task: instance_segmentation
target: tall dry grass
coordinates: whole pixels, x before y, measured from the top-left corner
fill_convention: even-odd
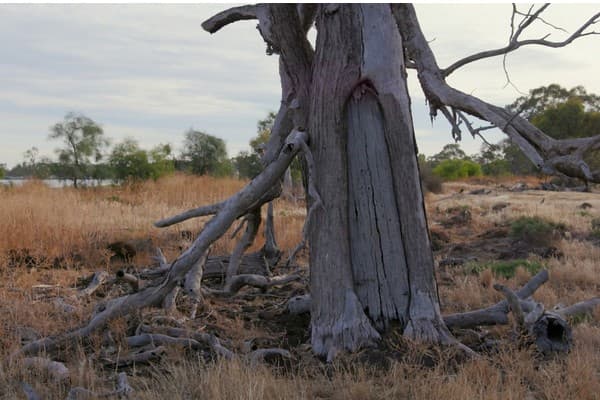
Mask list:
[[[197,234],[209,217],[192,220],[166,229],[154,228],[153,223],[157,220],[177,214],[188,209],[222,201],[239,190],[246,183],[237,179],[174,175],[154,182],[149,181],[135,185],[111,187],[98,187],[85,189],[63,188],[51,188],[38,181],[28,182],[21,186],[0,188],[0,255],[13,250],[24,250],[42,264],[46,261],[50,262],[57,257],[64,257],[68,266],[69,258],[75,255],[89,265],[106,263],[111,254],[106,251],[106,244],[117,241],[151,239],[156,246],[164,245],[179,232],[186,230]],[[304,214],[283,201],[278,201],[276,207],[276,227],[280,246],[284,249],[292,248],[300,238]],[[213,253],[224,254],[230,252],[235,242],[227,237],[213,245]],[[174,256],[180,248],[167,249],[168,256]],[[262,234],[254,247],[262,246]]]
[[[31,288],[38,283],[59,284],[64,291],[83,273],[79,269],[7,268],[8,250],[26,248],[34,255],[48,259],[76,253],[85,261],[84,269],[106,269],[109,257],[105,245],[116,240],[152,240],[152,245],[164,245],[170,258],[180,251],[175,239],[182,230],[199,231],[206,218],[163,230],[151,226],[155,220],[198,206],[223,200],[243,186],[243,181],[179,175],[135,186],[98,188],[82,190],[49,188],[38,182],[32,182],[20,187],[0,189],[0,301],[0,399],[22,398],[19,382],[27,381],[46,399],[64,399],[70,386],[80,385],[95,390],[112,389],[114,372],[88,361],[80,354],[63,355],[68,367],[74,372],[69,385],[54,384],[44,373],[24,369],[18,360],[7,356],[19,347],[23,328],[30,328],[45,336],[81,325],[90,315],[92,304],[84,305],[78,314],[67,316],[51,301],[37,295]],[[540,360],[529,351],[508,345],[502,352],[457,364],[442,354],[440,362],[430,367],[417,362],[421,354],[418,346],[409,347],[403,361],[391,361],[388,370],[374,369],[357,361],[361,355],[342,356],[336,364],[327,367],[309,356],[309,349],[302,347],[295,354],[294,369],[283,371],[263,366],[251,366],[241,358],[231,362],[205,363],[193,355],[171,350],[163,361],[148,367],[127,370],[138,399],[351,399],[594,399],[600,399],[600,311],[593,318],[580,321],[574,327],[575,347],[570,354],[550,360]],[[447,186],[444,194],[426,196],[430,223],[435,224],[446,208],[464,205],[471,207],[473,219],[467,230],[453,232],[463,240],[523,215],[538,215],[566,225],[572,235],[561,240],[558,245],[565,254],[564,260],[543,261],[550,269],[550,281],[534,295],[549,307],[559,303],[568,304],[598,295],[600,291],[600,247],[582,239],[590,230],[590,219],[600,216],[600,201],[597,194],[536,192],[510,193],[493,188],[491,195],[475,196],[464,194],[474,187],[467,181]],[[443,313],[489,306],[502,298],[489,284],[496,280],[516,288],[531,276],[522,268],[510,279],[493,276],[489,270],[473,275],[456,268],[453,283],[439,287]],[[303,207],[277,200],[275,207],[276,229],[281,249],[292,249],[299,240],[305,213]],[[267,334],[251,321],[232,319],[228,325],[237,343]],[[214,246],[213,253],[225,254],[236,242],[226,236]],[[511,327],[489,328],[491,334],[509,338]],[[512,204],[496,214],[490,211],[493,205],[502,201]],[[584,213],[577,206],[585,201],[593,205]]]

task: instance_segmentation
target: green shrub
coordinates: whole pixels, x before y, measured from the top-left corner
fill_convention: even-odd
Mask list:
[[[448,159],[440,162],[433,170],[434,174],[446,180],[453,180],[470,177],[481,176],[482,174],[481,166],[473,161],[464,159]]]
[[[537,216],[531,217],[524,216],[512,221],[510,229],[510,236],[515,239],[522,240],[535,245],[548,245],[552,243],[557,236],[563,233],[566,229],[565,225],[553,222]]]
[[[487,269],[490,269],[494,275],[506,278],[513,278],[518,267],[522,267],[530,273],[535,274],[544,268],[544,265],[538,262],[521,259],[514,259],[516,260],[500,261],[495,261],[483,263],[467,263],[464,268],[466,273],[477,274]]]
[[[481,168],[484,175],[489,176],[505,176],[512,175],[510,168],[510,161],[502,159],[497,159],[482,165]]]

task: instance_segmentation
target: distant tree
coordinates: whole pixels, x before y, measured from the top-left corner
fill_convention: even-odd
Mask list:
[[[102,151],[108,144],[108,140],[104,138],[102,128],[95,122],[91,119],[81,114],[72,113],[68,113],[65,117],[63,121],[58,123],[51,127],[50,139],[55,139],[62,140],[64,147],[56,150],[59,158],[59,163],[64,166],[69,179],[71,179],[74,187],[78,187],[78,181],[84,177],[89,167],[92,163],[92,157],[95,162],[101,161],[102,155]]]
[[[434,168],[441,162],[445,160],[459,159],[460,160],[464,159],[468,159],[466,154],[460,147],[459,143],[453,143],[451,144],[446,144],[440,152],[430,157],[429,157],[428,161],[433,168]]]
[[[4,178],[4,177],[6,173],[7,167],[6,169],[6,164],[2,163],[0,165],[0,179]]]
[[[250,140],[250,145],[254,153],[259,154],[262,152],[263,148],[267,143],[269,139],[272,130],[276,115],[273,111],[270,111],[267,116],[263,119],[258,121],[257,126],[257,136]]]
[[[227,158],[226,143],[221,139],[203,132],[190,129],[185,133],[184,148],[182,152],[182,156],[189,164],[191,171],[196,174],[203,175],[207,174],[216,175],[220,175],[225,171],[230,169],[231,164]]]
[[[39,179],[47,179],[51,174],[51,168],[50,166],[52,163],[50,159],[46,157],[39,157],[39,150],[36,146],[32,146],[31,148],[24,152],[24,161],[22,164],[25,171],[27,171],[27,176],[32,177]]]
[[[571,99],[576,99],[583,104],[585,111],[600,111],[600,96],[588,93],[583,86],[577,86],[569,90],[557,84],[549,84],[551,85],[539,87],[531,90],[528,95],[519,97],[511,104],[506,106],[507,110],[514,114],[518,113],[522,117],[531,121],[532,118],[549,108],[557,106],[566,102]]]
[[[522,96],[505,108],[512,113],[522,115],[538,128],[554,139],[566,139],[587,137],[595,135],[600,131],[600,96],[589,93],[580,85],[569,90],[557,84],[552,84],[545,87],[541,87],[531,90],[527,96]],[[521,173],[533,173],[538,171],[517,146],[506,141],[505,152],[507,161]],[[600,167],[600,151],[590,150],[584,158],[593,170]]]
[[[262,165],[260,161],[260,157],[257,153],[253,152],[244,151],[240,151],[237,156],[233,158],[233,163],[239,177],[245,179],[251,179],[258,175],[262,169]]]
[[[152,178],[156,180],[157,179],[163,176],[173,173],[175,169],[175,161],[171,158],[172,154],[172,148],[170,144],[160,144],[153,148],[149,151],[149,155],[150,161],[152,165]]]
[[[127,138],[114,147],[109,159],[109,164],[113,170],[114,179],[121,182],[129,180],[134,181],[150,179],[156,179],[173,171],[173,162],[167,158],[171,153],[171,149],[169,145],[160,145],[148,152],[140,148],[138,143],[135,139]]]
[[[481,151],[475,160],[481,166],[481,170],[484,175],[491,176],[499,176],[511,174],[511,169],[509,161],[505,159],[503,148],[502,144],[490,144],[484,143],[481,147]]]

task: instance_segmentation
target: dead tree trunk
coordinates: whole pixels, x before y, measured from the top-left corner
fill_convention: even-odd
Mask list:
[[[160,305],[192,268],[204,259],[211,244],[226,232],[234,221],[254,211],[281,194],[281,179],[297,153],[303,153],[308,172],[306,185],[308,205],[306,238],[310,245],[311,339],[314,352],[332,358],[340,349],[353,351],[378,339],[382,330],[396,321],[408,337],[434,343],[455,343],[440,314],[432,254],[419,175],[414,131],[406,82],[407,64],[418,70],[418,76],[431,108],[432,117],[439,110],[450,120],[455,138],[460,138],[459,123],[464,122],[474,136],[486,127],[475,129],[465,117],[465,113],[484,119],[507,133],[536,164],[551,172],[584,177],[593,182],[600,182],[600,172],[591,170],[582,157],[586,151],[600,148],[600,136],[568,140],[553,140],[521,118],[450,87],[444,80],[453,70],[471,61],[509,52],[527,43],[559,47],[588,34],[585,30],[600,19],[599,12],[562,44],[540,40],[522,42],[518,37],[548,5],[531,14],[527,14],[505,49],[483,53],[461,60],[445,70],[439,68],[419,25],[414,8],[409,4],[336,4],[324,5],[260,4],[227,10],[202,23],[211,34],[238,20],[257,19],[259,31],[267,44],[267,54],[279,54],[282,101],[263,160],[265,169],[237,194],[220,203],[194,209],[158,222],[156,226],[166,226],[196,217],[214,214],[191,246],[163,270],[167,274],[160,285],[145,287],[137,293],[108,301],[86,326],[60,336],[33,341],[21,349],[22,354],[37,354],[77,340],[103,327],[112,319],[145,307]],[[264,288],[298,279],[293,275],[273,278],[239,275],[234,277],[247,241],[243,240],[230,268],[229,286],[237,288],[249,284]],[[305,36],[315,20],[318,32],[315,50]],[[255,236],[256,229],[250,227],[246,235],[249,240]],[[471,313],[469,320],[481,313]]]
[[[382,329],[395,320],[406,328],[405,333],[414,338],[446,343],[451,338],[441,319],[433,268],[433,259],[428,234],[416,154],[416,147],[407,90],[402,41],[388,6],[355,4],[323,7],[317,18],[318,35],[311,93],[310,120],[311,144],[317,173],[315,179],[324,207],[316,211],[309,237],[310,247],[312,309],[312,347],[318,354],[327,354],[337,347],[353,350],[379,337],[375,328]]]

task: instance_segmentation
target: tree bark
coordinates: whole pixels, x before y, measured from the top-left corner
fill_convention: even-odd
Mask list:
[[[442,321],[433,270],[433,263],[417,162],[415,141],[407,89],[402,40],[388,5],[344,5],[322,6],[317,19],[318,34],[311,92],[310,123],[311,146],[317,171],[315,183],[325,207],[314,212],[316,223],[310,228],[309,239],[311,246],[312,343],[314,352],[325,355],[341,347],[352,351],[380,336],[374,328],[383,329],[393,321],[399,322],[409,337],[439,343],[449,342],[452,338]]]

